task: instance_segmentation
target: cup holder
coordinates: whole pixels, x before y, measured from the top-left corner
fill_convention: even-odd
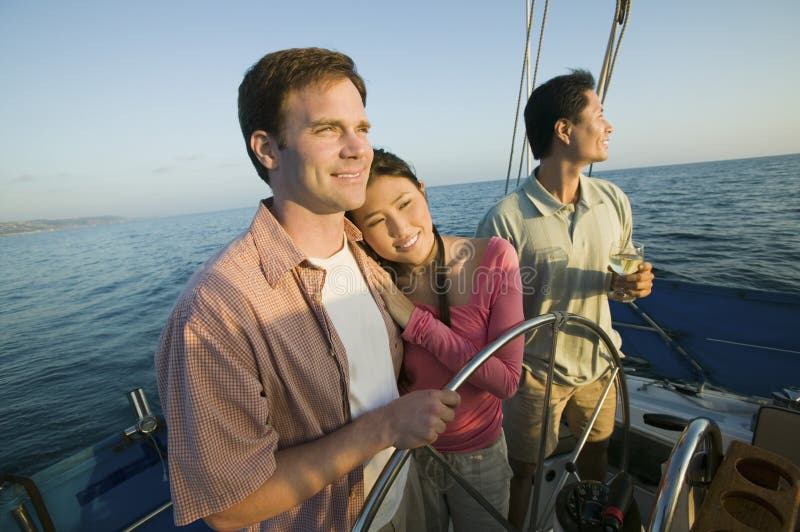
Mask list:
[[[717,469],[691,530],[697,532],[748,530],[789,532],[795,529],[800,503],[800,469],[787,458],[734,439],[730,444],[723,461]]]
[[[737,521],[749,527],[759,530],[769,531],[770,530],[780,530],[784,522],[782,516],[774,506],[761,498],[750,493],[737,491],[726,493],[722,499],[722,505],[725,511]]]
[[[735,467],[738,473],[749,482],[765,489],[773,491],[787,491],[791,489],[792,485],[791,480],[787,472],[783,470],[776,465],[763,459],[747,457],[737,461]]]

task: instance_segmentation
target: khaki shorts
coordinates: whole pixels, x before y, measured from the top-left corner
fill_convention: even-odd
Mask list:
[[[523,367],[519,389],[515,396],[505,401],[503,407],[505,431],[509,457],[518,461],[535,464],[538,459],[540,434],[542,425],[545,384]],[[557,447],[561,417],[565,414],[570,429],[576,436],[580,435],[589,420],[609,378],[607,374],[593,383],[578,387],[553,385],[550,400],[550,413],[545,456],[550,456]],[[588,437],[589,442],[601,441],[609,438],[613,432],[616,406],[616,389],[612,386],[595,423]]]

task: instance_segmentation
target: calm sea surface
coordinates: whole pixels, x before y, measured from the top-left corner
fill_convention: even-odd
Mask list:
[[[234,236],[247,228],[257,205],[252,208],[0,238],[0,435],[0,472],[28,474],[131,425],[134,420],[125,393],[142,386],[154,408],[159,410],[152,359],[160,331],[182,286],[197,267]],[[658,277],[800,294],[800,154],[784,156],[594,173],[616,183],[630,196],[634,213],[634,237],[644,242],[646,256],[656,267]],[[504,194],[503,180],[428,188],[433,217],[442,233],[470,236],[485,211]]]

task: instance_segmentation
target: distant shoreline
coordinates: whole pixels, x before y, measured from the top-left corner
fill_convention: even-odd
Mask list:
[[[99,217],[91,217],[64,219],[48,220],[32,220],[20,222],[0,222],[0,237],[24,234],[47,232],[78,228],[121,223],[131,220],[128,218],[113,216],[101,216]]]

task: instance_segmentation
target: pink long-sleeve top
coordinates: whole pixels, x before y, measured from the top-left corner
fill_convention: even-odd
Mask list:
[[[504,239],[493,237],[487,245],[481,264],[472,278],[472,293],[468,304],[450,307],[451,327],[447,326],[437,319],[438,308],[417,303],[402,336],[405,344],[404,366],[411,383],[401,393],[422,389],[442,389],[478,351],[523,320],[521,283],[518,256],[513,246]],[[523,337],[519,336],[499,350],[476,371],[459,389],[462,404],[456,409],[454,418],[432,446],[442,452],[466,453],[485,448],[496,441],[502,429],[502,400],[514,396],[519,384],[524,342]]]

